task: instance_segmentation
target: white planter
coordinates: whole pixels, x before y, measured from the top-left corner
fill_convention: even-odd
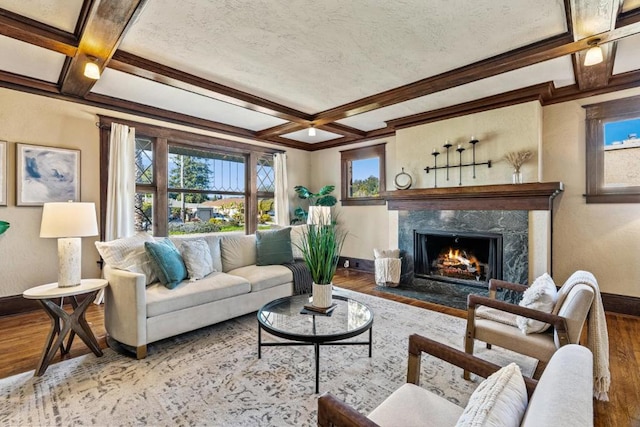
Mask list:
[[[332,284],[319,284],[313,283],[312,292],[313,297],[312,302],[313,306],[324,308],[331,306],[332,302]]]

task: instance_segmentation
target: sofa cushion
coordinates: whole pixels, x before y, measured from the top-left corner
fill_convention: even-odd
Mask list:
[[[210,251],[209,246],[204,239],[183,241],[180,247],[180,251],[187,269],[188,275],[190,280],[193,281],[201,279],[215,271]]]
[[[222,239],[219,235],[213,234],[200,234],[196,236],[190,235],[183,235],[171,236],[170,239],[179,249],[183,242],[198,240],[205,240],[209,247],[214,270],[215,271],[222,272],[221,247],[220,243]]]
[[[521,306],[548,313],[553,311],[557,297],[557,288],[552,278],[546,273],[536,279],[531,286],[526,289],[519,304]],[[538,333],[543,332],[549,328],[550,324],[521,316],[517,316],[516,321],[518,326],[524,334]]]
[[[251,285],[243,278],[222,273],[215,272],[196,282],[183,281],[171,291],[159,283],[149,286],[146,291],[147,305],[147,317],[152,317],[171,312],[247,293],[251,292]]]
[[[367,416],[380,426],[396,426],[400,427],[411,426],[453,426],[462,413],[463,409],[448,400],[411,383],[406,383],[395,391]]]
[[[235,269],[228,272],[229,274],[241,277],[247,280],[251,285],[251,291],[256,292],[283,284],[290,283],[293,281],[293,275],[290,269],[280,265],[260,266],[252,265]]]
[[[519,367],[514,362],[497,371],[481,383],[471,396],[468,403],[455,426],[460,427],[493,426],[516,427],[520,425],[528,403],[527,390]]]
[[[100,255],[107,265],[113,268],[146,275],[146,285],[158,280],[154,272],[150,259],[145,250],[144,243],[154,241],[152,237],[146,233],[138,233],[133,236],[114,240],[106,242],[95,242],[95,245]]]
[[[286,263],[293,263],[293,257],[290,233],[291,229],[287,227],[281,229],[262,231],[256,231],[256,265],[260,266],[271,265],[278,265]]]
[[[144,242],[145,249],[150,258],[153,269],[161,283],[170,289],[174,288],[188,276],[187,270],[181,255],[173,243],[168,238],[155,242]]]
[[[222,271],[227,272],[242,267],[256,264],[256,250],[255,235],[231,235],[223,237],[221,244]]]

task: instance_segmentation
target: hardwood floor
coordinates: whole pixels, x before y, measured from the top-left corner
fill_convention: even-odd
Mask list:
[[[610,347],[610,364],[612,379],[609,402],[594,402],[595,422],[596,427],[625,426],[640,426],[640,339],[640,318],[607,313]],[[17,315],[0,317],[0,379],[16,374],[33,370],[37,364],[50,326],[50,322],[44,310]],[[459,317],[466,317],[465,311],[437,305],[375,290],[373,275],[352,270],[340,269],[334,280],[336,285],[359,292],[377,296]],[[91,305],[87,311],[87,319],[102,348],[106,348],[106,332],[104,327],[102,306]],[[91,352],[80,339],[75,338],[71,353],[64,358],[70,358]],[[52,363],[60,361],[59,354]]]

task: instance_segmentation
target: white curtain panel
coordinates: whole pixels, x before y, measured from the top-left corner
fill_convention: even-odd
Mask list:
[[[106,210],[105,241],[131,236],[135,233],[134,222],[135,176],[135,129],[122,124],[113,123],[111,124],[109,168]]]
[[[282,226],[288,226],[290,223],[289,208],[287,171],[286,162],[287,158],[285,153],[275,153],[274,158],[275,186],[275,201],[276,223]]]

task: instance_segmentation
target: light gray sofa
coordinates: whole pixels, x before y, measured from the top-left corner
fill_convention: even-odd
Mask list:
[[[170,237],[178,248],[184,240],[203,239],[208,243],[216,272],[196,281],[185,280],[172,290],[158,282],[148,285],[144,274],[112,268],[107,264],[104,268],[104,276],[109,282],[105,295],[105,326],[109,336],[119,342],[135,348],[138,360],[147,356],[147,344],[256,311],[264,304],[275,299],[293,295],[293,276],[291,270],[281,265],[256,266],[256,235],[220,234],[192,237]]]

